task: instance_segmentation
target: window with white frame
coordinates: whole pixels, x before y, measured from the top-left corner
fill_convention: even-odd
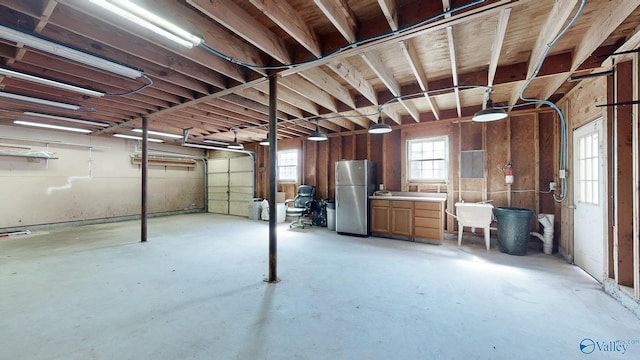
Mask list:
[[[297,182],[298,166],[298,149],[291,149],[289,150],[284,150],[278,151],[278,159],[277,163],[278,167],[278,180],[286,182]]]
[[[412,182],[446,182],[448,175],[448,136],[442,136],[440,137],[411,139],[407,141],[407,181]]]
[[[579,189],[577,201],[581,203],[599,205],[599,187],[598,183],[599,179],[599,144],[598,133],[596,132],[579,139],[579,144],[577,160],[578,160],[577,167],[578,167],[577,180]]]

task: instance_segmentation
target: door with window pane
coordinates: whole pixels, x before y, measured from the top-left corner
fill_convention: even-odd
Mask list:
[[[597,280],[602,282],[604,273],[604,247],[606,239],[604,229],[605,208],[604,199],[604,148],[602,120],[597,120],[575,130],[573,143],[574,205],[574,262]]]

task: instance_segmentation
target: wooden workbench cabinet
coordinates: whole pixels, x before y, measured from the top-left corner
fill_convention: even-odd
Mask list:
[[[403,200],[371,199],[371,230],[373,236],[393,238],[420,242],[440,244],[444,236],[444,201],[421,201]]]

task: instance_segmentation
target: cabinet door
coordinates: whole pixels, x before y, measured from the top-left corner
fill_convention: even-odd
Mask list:
[[[407,208],[405,207],[401,208],[395,207],[391,207],[391,234],[409,237],[413,236],[412,235],[412,220],[413,216],[412,212],[412,208]]]
[[[390,232],[390,221],[389,206],[377,206],[374,204],[371,209],[371,232],[385,234]]]

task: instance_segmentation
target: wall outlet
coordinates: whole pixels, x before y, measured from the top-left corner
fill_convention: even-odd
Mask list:
[[[551,191],[555,191],[557,187],[557,183],[555,182],[550,182],[549,185],[549,190]]]

